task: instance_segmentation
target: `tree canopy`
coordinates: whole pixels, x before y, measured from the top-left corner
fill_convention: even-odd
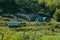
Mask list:
[[[43,16],[53,17],[55,17],[53,16],[57,14],[58,15],[57,11],[56,13],[57,9],[60,9],[60,0],[55,1],[57,0],[0,0],[0,14],[16,14],[17,12],[24,13],[36,13]],[[57,17],[58,17],[58,16],[57,15]],[[59,20],[60,20],[60,19],[59,18]]]

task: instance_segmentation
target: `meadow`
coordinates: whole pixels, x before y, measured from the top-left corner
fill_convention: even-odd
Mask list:
[[[59,26],[56,25],[60,23],[54,23],[54,26],[53,23],[39,23],[33,22],[35,23],[31,22],[27,22],[26,25],[27,26],[23,26],[22,24],[22,27],[14,28],[9,28],[8,26],[4,25],[5,26],[0,25],[0,38],[1,40],[5,39],[3,40],[60,40],[60,29],[58,28]],[[4,33],[4,35],[1,34]],[[3,39],[2,38],[3,35]],[[28,24],[29,24],[29,25],[28,26]],[[57,26],[57,27],[56,27],[56,26]]]
[[[0,40],[60,40],[60,22],[59,24],[60,20],[60,6],[59,3],[60,5],[60,0],[55,1],[57,0],[0,0]],[[19,27],[16,27],[12,28],[8,27],[8,22],[12,20],[9,20],[12,18],[13,20],[17,20],[20,21],[19,24],[20,24]],[[49,20],[49,22],[27,22],[25,23],[24,19],[25,20],[28,21],[36,21],[34,20],[37,16],[38,18],[39,16],[43,17],[47,17]],[[23,16],[18,15],[21,14],[33,14],[33,15],[28,16],[30,17],[31,16],[32,17],[31,20],[29,19],[31,18],[26,18],[26,16],[25,15]],[[35,18],[34,15],[35,14],[37,14],[37,15]],[[24,22],[20,22],[22,21],[24,21]]]

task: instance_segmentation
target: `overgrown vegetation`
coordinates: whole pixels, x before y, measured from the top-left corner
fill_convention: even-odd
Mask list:
[[[59,12],[60,12],[60,0],[0,0],[0,40],[1,40],[2,35],[1,34],[2,32],[4,32],[4,40],[30,40],[31,38],[32,40],[60,40],[60,23],[59,22],[60,22],[60,13]],[[15,28],[10,28],[8,27],[8,22],[9,22],[9,16],[12,16],[12,19],[13,19],[13,16],[15,17],[16,15],[19,15],[20,13],[24,13],[24,14],[37,14],[44,17],[48,17],[48,18],[51,18],[51,21],[50,22],[21,22],[21,21],[19,21],[20,26],[18,27],[17,28],[15,27]],[[59,22],[56,22],[56,21],[59,21]],[[25,34],[24,34],[25,31]],[[24,17],[23,18],[24,19]],[[18,13],[19,13],[19,14]],[[15,20],[15,19],[14,19]],[[36,32],[36,33],[35,33]]]
[[[60,0],[55,1],[57,0],[7,0],[3,1],[5,0],[0,0],[1,1],[0,4],[0,15],[1,15],[5,14],[3,15],[8,14],[13,14],[14,15],[18,13],[18,12],[21,13],[28,13],[26,14],[30,13],[34,13],[32,14],[36,13],[42,16],[46,16],[52,18],[56,18],[54,19],[59,21],[60,20],[58,15],[60,15],[58,12],[60,11],[60,9],[59,11],[60,7],[59,3],[60,5]]]
[[[53,23],[55,24],[51,23],[45,23],[47,22],[43,23],[45,22],[40,23],[39,21],[39,23],[35,22],[28,22],[26,23],[27,25],[22,27],[16,28],[9,28],[8,26],[4,26],[0,25],[0,40],[2,36],[1,33],[4,32],[4,40],[24,40],[22,39],[29,40],[31,39],[36,40],[49,40],[47,39],[52,40],[56,40],[54,39],[59,40],[60,40],[60,29],[59,25],[60,23]],[[29,25],[27,24],[31,24]],[[25,34],[24,35],[24,33],[25,33]]]

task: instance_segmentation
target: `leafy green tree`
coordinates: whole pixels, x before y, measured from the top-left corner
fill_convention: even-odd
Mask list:
[[[54,18],[58,21],[60,21],[60,9],[56,9],[55,13],[54,14]]]
[[[39,13],[40,15],[43,14],[42,16],[53,17],[54,11],[55,13],[55,8],[56,8],[52,3],[51,5],[51,0],[38,0],[38,2],[40,5],[40,9]]]
[[[0,0],[0,3],[8,1],[6,0]]]
[[[59,15],[58,11],[60,8],[60,0],[55,1],[57,0],[0,0],[0,9],[2,9],[3,14],[6,13],[4,14],[9,13],[10,14],[14,14],[18,12],[25,13],[38,13],[42,16],[54,17],[56,20],[60,20],[60,18],[58,17],[59,16],[58,13]],[[1,12],[0,14],[2,14]],[[56,10],[56,8],[57,8],[57,9]],[[56,15],[57,15],[57,16],[56,16]]]
[[[20,12],[27,13],[29,13],[34,12],[32,13],[37,12],[38,12],[39,9],[40,11],[39,6],[39,5],[37,1],[35,0],[16,0],[17,5],[19,5],[19,8]]]
[[[14,0],[8,0],[4,3],[6,4],[3,4],[3,13],[12,13],[13,14],[17,12],[17,5]]]

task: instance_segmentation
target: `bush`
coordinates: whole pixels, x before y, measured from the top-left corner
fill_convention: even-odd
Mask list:
[[[1,21],[0,24],[0,26],[7,26],[8,22],[7,24],[7,21]]]
[[[56,12],[54,14],[54,19],[58,21],[60,21],[60,9],[56,9]]]
[[[24,22],[20,22],[20,27],[25,27],[26,25],[26,23]]]
[[[60,28],[60,24],[58,24],[54,27],[56,28]]]

